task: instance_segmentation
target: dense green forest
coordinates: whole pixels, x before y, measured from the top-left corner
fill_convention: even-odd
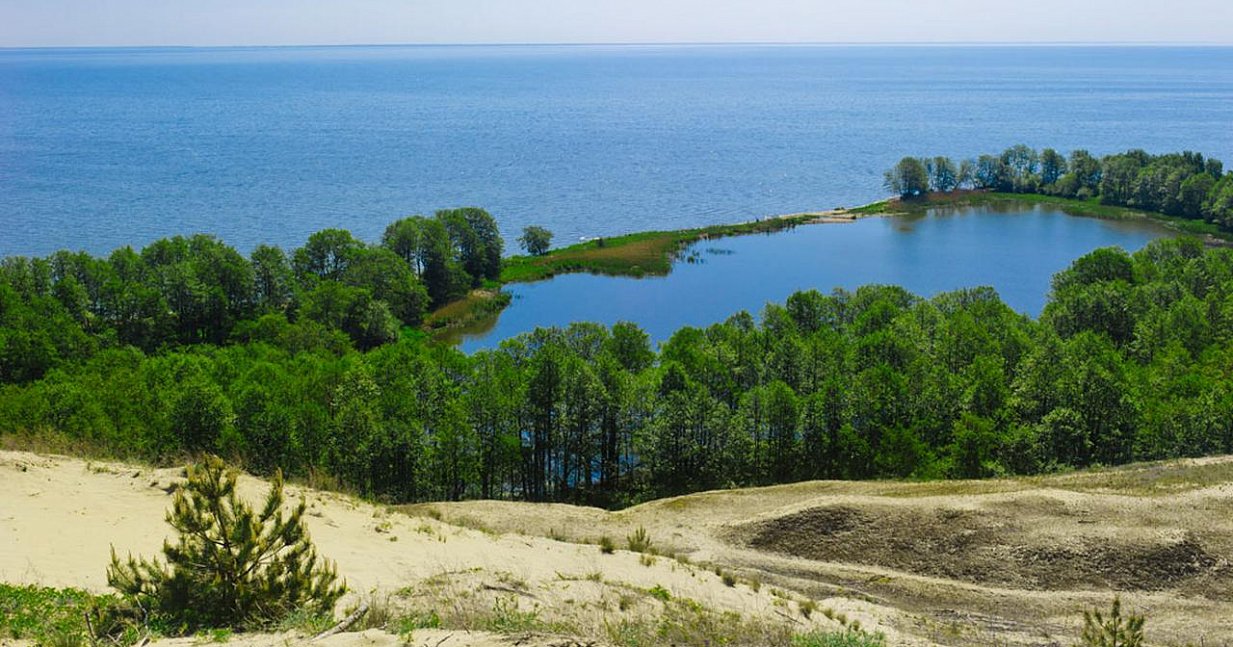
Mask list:
[[[1186,239],[1158,241],[1132,255],[1116,249],[1095,250],[1055,277],[1049,303],[1037,321],[1013,312],[990,288],[967,289],[924,299],[893,286],[867,286],[852,292],[801,292],[755,316],[742,312],[706,329],[683,328],[657,350],[634,324],[543,329],[470,356],[398,329],[417,320],[425,307],[495,275],[500,245],[487,213],[466,209],[393,224],[379,245],[366,245],[338,229],[319,232],[291,254],[263,245],[247,259],[212,237],[175,238],[99,258],[63,252],[44,259],[8,258],[0,267],[0,443],[65,447],[90,453],[170,462],[196,452],[218,452],[258,473],[282,470],[393,502],[490,497],[580,502],[612,506],[701,489],[819,478],[974,477],[1233,451],[1233,252]]]
[[[903,197],[920,196],[930,192],[944,193],[966,188],[1018,193],[1034,193],[1080,199],[1097,199],[1103,204],[1122,206],[1193,220],[1203,220],[1233,231],[1233,172],[1225,174],[1221,161],[1191,152],[1155,155],[1139,150],[1097,158],[1085,150],[1074,150],[1066,157],[1050,147],[1038,152],[1024,145],[1016,145],[997,155],[988,154],[958,162],[943,156],[928,158],[906,157],[885,173],[885,188]]]

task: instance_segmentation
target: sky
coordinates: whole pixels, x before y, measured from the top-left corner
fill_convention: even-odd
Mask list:
[[[1140,43],[1233,44],[1233,0],[497,0],[0,0],[0,47],[180,45],[184,46],[448,43],[677,43],[687,42],[950,43]]]

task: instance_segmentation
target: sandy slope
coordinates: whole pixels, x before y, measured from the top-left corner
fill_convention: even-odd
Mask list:
[[[304,496],[309,501],[308,526],[321,555],[333,560],[356,596],[423,605],[466,603],[486,607],[505,599],[548,620],[565,618],[577,624],[599,625],[623,614],[655,615],[659,602],[644,592],[659,585],[678,598],[689,598],[716,612],[731,611],[751,619],[790,622],[797,628],[835,625],[818,614],[804,619],[793,603],[745,586],[728,587],[715,572],[662,558],[646,566],[638,554],[622,551],[604,556],[597,547],[515,534],[498,535],[392,511],[333,494],[288,487],[289,500]],[[105,569],[112,545],[122,554],[156,555],[168,531],[163,519],[171,500],[170,485],[180,478],[180,470],[162,470],[0,451],[0,581],[106,590]],[[839,600],[838,608],[876,628],[876,616],[862,604]],[[485,634],[450,635],[449,646],[501,644]],[[264,483],[246,476],[241,482],[241,495],[255,501],[264,494]],[[387,638],[368,632],[334,640],[381,645]],[[248,637],[260,644],[283,644],[285,637]],[[438,635],[420,630],[415,639]]]
[[[1070,645],[1077,636],[1082,608],[1107,605],[1115,593],[1149,615],[1148,639],[1157,644],[1233,646],[1233,457],[1220,457],[1028,479],[926,483],[868,482],[819,482],[706,493],[656,501],[615,513],[565,506],[544,507],[513,503],[481,502],[411,506],[411,511],[436,510],[447,520],[465,524],[484,522],[495,530],[537,534],[558,533],[580,540],[601,533],[616,536],[643,525],[672,550],[686,552],[696,562],[722,563],[815,598],[865,600],[881,609],[880,622],[904,635],[948,645]]]
[[[514,602],[519,609],[585,626],[660,613],[659,602],[644,593],[656,585],[715,610],[802,628],[835,626],[818,612],[805,620],[798,605],[804,598],[887,634],[892,645],[1071,645],[1081,608],[1107,604],[1115,591],[1149,615],[1148,638],[1155,644],[1233,645],[1233,456],[1032,479],[913,484],[820,482],[707,493],[662,500],[618,512],[564,505],[482,502],[409,506],[393,510],[326,493],[289,488],[290,495],[308,497],[310,531],[322,554],[335,561],[357,596],[426,606]],[[180,473],[20,453],[0,453],[0,580],[103,590],[109,549],[155,555],[167,531],[162,519],[171,498],[165,491]],[[647,566],[632,552],[602,555],[597,547],[576,542],[623,538],[643,525],[662,551],[687,555],[690,565],[662,557]],[[489,634],[422,630],[413,633],[411,645],[508,645],[512,640]],[[337,647],[394,644],[395,636],[370,630],[336,637],[326,643]],[[288,644],[298,636],[244,636],[244,644]],[[254,500],[264,492],[261,481],[245,477],[241,490]],[[554,646],[568,636],[533,636],[518,644]],[[727,587],[712,567],[738,574],[745,583]]]

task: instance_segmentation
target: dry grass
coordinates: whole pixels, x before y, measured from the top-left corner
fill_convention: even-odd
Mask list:
[[[383,508],[338,495],[293,488],[308,497],[310,530],[323,555],[334,560],[355,591],[372,591],[386,608],[369,621],[382,632],[364,644],[400,644],[402,632],[414,633],[413,644],[450,638],[449,645],[506,646],[514,642],[497,634],[527,634],[527,645],[560,644],[565,637],[608,645],[694,644],[702,639],[736,644],[759,632],[781,636],[857,626],[886,633],[888,645],[1018,646],[1073,643],[1085,608],[1106,606],[1118,591],[1128,607],[1147,611],[1150,644],[1225,646],[1233,630],[1233,457],[1147,464],[1034,478],[937,483],[821,482],[709,492],[657,501],[618,512],[564,505],[483,501]],[[168,486],[179,472],[24,454],[0,453],[0,510],[5,510],[16,551],[0,551],[0,579],[98,591],[109,544],[156,550],[161,541]],[[630,536],[650,539],[661,557],[621,550]],[[264,491],[256,479],[244,479],[241,490]],[[611,555],[594,542],[611,537]]]
[[[1118,591],[1131,606],[1150,609],[1147,635],[1152,643],[1222,645],[1233,629],[1233,456],[1146,464],[1030,478],[935,482],[816,482],[704,493],[656,501],[615,513],[585,508],[490,502],[454,503],[444,509],[448,516],[475,515],[492,522],[494,531],[544,536],[550,526],[568,537],[572,528],[622,537],[644,527],[662,553],[685,555],[715,568],[706,574],[723,587],[725,574],[735,585],[756,577],[765,584],[815,602],[817,613],[898,631],[890,645],[910,638],[950,645],[1036,645],[1046,636],[1068,645],[1077,635],[1081,608],[1104,605]]]

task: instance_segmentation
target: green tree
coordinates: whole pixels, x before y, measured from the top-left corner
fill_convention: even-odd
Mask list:
[[[1220,224],[1226,228],[1233,228],[1233,171],[1219,180],[1209,191],[1203,207],[1203,212],[1206,218]]]
[[[218,386],[202,377],[191,379],[188,383],[181,386],[172,405],[170,420],[173,432],[178,435],[181,447],[191,452],[216,451],[220,442],[233,428],[235,417],[230,401]]]
[[[304,247],[297,249],[293,256],[293,267],[302,281],[309,279],[340,280],[350,265],[363,249],[364,245],[361,241],[355,239],[349,231],[338,229],[327,229],[315,233],[310,236]]]
[[[1039,166],[1039,155],[1031,148],[1021,143],[1003,151],[1000,157],[1000,161],[1008,173],[1009,189],[1018,192],[1034,192],[1038,188],[1040,179],[1037,173]]]
[[[1199,173],[1189,177],[1181,185],[1178,200],[1180,214],[1187,218],[1194,219],[1202,218],[1204,214],[1204,204],[1216,183],[1212,176],[1206,173]]]
[[[1084,611],[1084,627],[1077,647],[1141,647],[1145,642],[1143,630],[1145,620],[1142,615],[1132,614],[1122,617],[1120,597],[1115,596],[1111,609],[1107,618],[1098,610]]]
[[[171,629],[188,634],[202,628],[247,628],[269,626],[297,610],[328,614],[347,588],[338,582],[334,566],[318,558],[302,521],[306,506],[303,500],[286,516],[283,510],[283,484],[281,474],[276,473],[261,511],[254,511],[236,495],[237,474],[215,456],[207,456],[201,464],[189,467],[187,483],[177,492],[166,521],[179,533],[176,545],[164,541],[163,553],[167,564],[130,557],[121,562],[114,550],[107,572],[108,584],[141,607],[162,618]]]
[[[553,235],[549,230],[538,226],[528,226],[524,228],[522,235],[518,239],[520,246],[528,253],[535,256],[546,254],[550,246]]]
[[[344,282],[354,287],[369,290],[373,298],[386,304],[391,312],[398,320],[407,325],[418,325],[422,320],[428,304],[428,293],[408,265],[393,252],[384,248],[377,247],[364,250],[356,256],[343,277]]]
[[[1067,172],[1067,159],[1052,148],[1045,148],[1040,155],[1040,172],[1042,185],[1046,187],[1053,185]]]
[[[503,245],[495,220],[487,211],[472,206],[458,209],[439,211],[436,217],[444,222],[459,253],[459,258],[464,270],[473,278],[473,285],[478,286],[483,279],[495,280],[499,278]]]
[[[976,188],[981,189],[1007,191],[1013,189],[1013,179],[1011,171],[1007,164],[998,157],[991,155],[981,155],[976,161],[973,172],[973,182]]]
[[[891,169],[884,174],[884,187],[889,191],[902,198],[910,198],[924,195],[929,192],[930,180],[929,173],[925,162],[917,158],[909,157],[904,157]]]
[[[455,251],[451,243],[450,233],[443,222],[437,219],[423,221],[421,245],[418,258],[423,267],[421,279],[427,291],[432,307],[439,307],[465,292],[470,281],[455,255]]]
[[[410,266],[417,276],[423,276],[425,271],[424,244],[426,220],[423,216],[411,216],[394,222],[388,225],[382,237],[382,246],[394,252]]]
[[[927,166],[929,173],[929,181],[931,190],[938,192],[950,192],[957,188],[960,182],[959,169],[950,157],[939,156],[928,160]]]

